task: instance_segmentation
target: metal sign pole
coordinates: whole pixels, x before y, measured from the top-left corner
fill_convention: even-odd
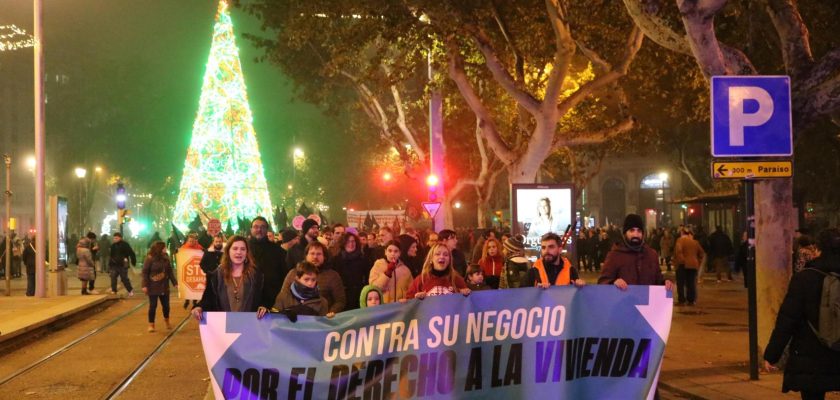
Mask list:
[[[745,192],[745,207],[747,222],[748,244],[747,262],[748,306],[750,373],[750,380],[759,380],[758,340],[757,323],[756,263],[755,262],[755,215],[754,192],[754,182],[750,180],[744,180]]]

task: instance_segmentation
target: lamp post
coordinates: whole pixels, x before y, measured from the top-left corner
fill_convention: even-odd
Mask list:
[[[666,208],[667,210],[665,192],[666,188],[665,186],[668,179],[668,175],[666,171],[659,173],[659,178],[661,186],[662,196],[661,224],[664,226],[666,221]]]
[[[85,168],[77,167],[75,170],[75,174],[79,180],[79,230],[80,234],[84,234],[83,217],[83,193],[84,179],[86,176],[87,172]]]
[[[11,197],[12,195],[10,183],[10,178],[11,156],[4,154],[3,156],[5,164],[6,174],[5,207],[5,271],[6,293],[7,297],[11,295],[11,214]]]

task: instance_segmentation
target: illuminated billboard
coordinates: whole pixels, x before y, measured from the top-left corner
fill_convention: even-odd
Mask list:
[[[538,250],[540,245],[540,237],[549,232],[554,232],[562,236],[568,226],[574,223],[575,210],[574,191],[572,184],[512,184],[512,226],[514,234],[522,234],[526,239],[526,249],[533,250]]]

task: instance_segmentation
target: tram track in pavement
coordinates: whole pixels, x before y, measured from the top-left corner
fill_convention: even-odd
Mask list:
[[[102,399],[111,399],[119,397],[145,369],[157,355],[161,352],[177,333],[181,331],[191,317],[191,314],[187,314],[175,328],[171,330],[152,352],[147,356],[135,367],[133,371],[126,376],[122,381],[108,392]]]
[[[149,302],[143,301],[126,312],[110,320],[104,324],[90,331],[47,355],[8,375],[0,379],[0,389],[7,383],[48,362],[88,339],[104,331],[108,328],[114,325],[125,318],[133,314]]]

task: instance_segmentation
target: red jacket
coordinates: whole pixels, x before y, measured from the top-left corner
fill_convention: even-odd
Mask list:
[[[620,278],[630,285],[664,285],[664,279],[659,266],[658,254],[652,249],[645,244],[640,251],[636,251],[622,244],[615,244],[606,257],[601,275],[598,280],[598,284],[613,284],[616,280]]]
[[[448,276],[442,277],[437,277],[430,274],[424,277],[422,274],[416,277],[410,285],[406,294],[406,299],[413,299],[418,292],[425,292],[430,296],[448,294],[459,293],[460,289],[467,288],[466,283],[460,275],[455,274],[454,279],[454,288],[452,280]]]
[[[483,258],[479,260],[479,264],[485,277],[493,276],[497,277],[501,275],[502,268],[504,267],[504,259],[500,254],[496,257],[489,257]]]

